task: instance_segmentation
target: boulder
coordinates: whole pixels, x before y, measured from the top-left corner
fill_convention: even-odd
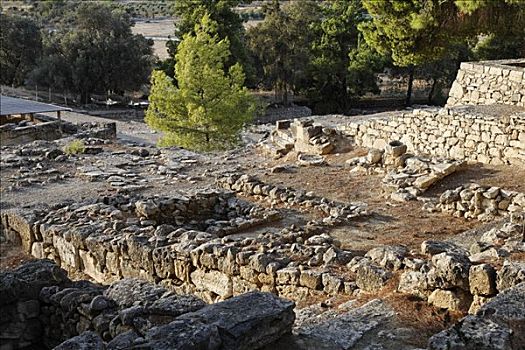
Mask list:
[[[521,283],[501,293],[483,305],[475,315],[470,315],[464,318],[450,328],[432,336],[429,340],[428,347],[429,350],[447,350],[451,349],[460,350],[521,350],[525,341],[525,283]]]
[[[158,350],[169,350],[173,349],[188,350],[216,350],[221,349],[221,340],[217,326],[213,325],[207,324],[197,319],[178,319],[168,324],[153,328],[148,331],[145,338],[147,342],[147,348]]]
[[[428,274],[428,281],[430,286],[443,289],[458,287],[469,291],[469,271],[471,264],[469,260],[465,255],[454,253],[441,253],[433,256],[432,259],[432,267]]]
[[[356,285],[362,290],[366,292],[376,292],[385,286],[388,281],[392,276],[392,273],[383,269],[376,265],[370,263],[366,264],[361,264],[357,269]]]
[[[447,350],[451,349],[464,350],[511,350],[511,337],[510,330],[495,323],[490,320],[483,319],[481,320],[473,316],[469,315],[452,328],[441,332],[433,336],[429,339],[428,350]]]
[[[217,327],[222,344],[220,349],[239,350],[245,350],[258,349],[277,340],[282,336],[291,332],[295,318],[293,302],[282,299],[270,293],[250,292],[215,304],[209,305],[195,312],[182,315],[178,319],[185,319],[198,320],[207,325]]]
[[[403,246],[384,246],[374,248],[367,252],[365,256],[371,259],[375,263],[381,266],[394,271],[401,269],[403,266],[403,261],[408,252],[407,248]]]
[[[96,333],[91,331],[87,331],[79,335],[67,340],[54,348],[54,350],[106,350],[103,340]]]
[[[472,297],[464,291],[458,289],[452,290],[448,290],[436,289],[428,296],[428,303],[437,307],[454,311],[467,311],[472,301]]]
[[[497,276],[497,288],[500,292],[513,286],[525,281],[525,262],[505,261],[503,267],[498,271]]]
[[[426,274],[419,271],[405,271],[400,275],[400,279],[398,287],[399,292],[405,293],[417,296],[421,298],[426,298],[429,292],[428,289],[428,285],[426,277]]]

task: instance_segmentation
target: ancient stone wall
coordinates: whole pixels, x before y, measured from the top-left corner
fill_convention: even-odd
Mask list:
[[[197,297],[189,295],[178,295],[163,288],[137,279],[123,279],[107,287],[84,281],[70,281],[64,271],[49,260],[36,260],[27,263],[10,272],[0,273],[0,290],[2,294],[0,301],[1,320],[0,325],[0,341],[2,349],[75,349],[87,348],[95,350],[124,349],[139,347],[143,349],[174,349],[189,348],[190,344],[203,349],[255,349],[272,342],[290,332],[295,318],[293,310],[294,304],[266,293],[249,293],[222,303],[207,305]]]
[[[54,140],[62,137],[62,133],[60,127],[61,122],[57,121],[51,121],[34,125],[12,128],[7,124],[1,127],[0,128],[0,137],[2,145],[14,145],[26,143],[36,140]]]
[[[0,127],[0,138],[2,146],[18,145],[28,143],[37,140],[45,140],[50,141],[59,139],[65,136],[74,134],[80,138],[88,138],[88,137],[104,139],[116,139],[116,123],[112,122],[103,124],[97,123],[86,123],[77,126],[73,124],[57,120],[53,120],[33,125],[17,127],[16,124],[6,124]]]
[[[472,160],[490,164],[517,163],[525,162],[525,113],[506,106],[458,106],[458,107],[438,109],[434,108],[418,109],[389,118],[379,119],[371,119],[361,122],[352,123],[340,127],[348,136],[353,137],[356,144],[368,147],[383,149],[389,141],[399,140],[408,146],[408,151],[418,153],[464,160]]]
[[[459,71],[449,93],[448,106],[471,104],[476,105],[505,104],[525,107],[525,59],[516,59],[514,60],[488,61],[474,62],[465,62],[461,64]]]

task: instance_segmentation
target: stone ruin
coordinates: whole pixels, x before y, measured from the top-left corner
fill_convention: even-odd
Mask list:
[[[379,186],[387,206],[420,205],[430,215],[451,215],[477,224],[445,241],[428,236],[414,247],[401,242],[360,249],[333,237],[333,231],[359,228],[361,223],[377,219],[373,207],[363,202],[334,199],[272,180],[271,176],[292,174],[290,165],[277,165],[255,174],[253,168],[227,165],[217,171],[223,161],[241,159],[244,153],[233,153],[211,160],[190,153],[121,145],[88,128],[74,136],[85,141],[87,153],[80,155],[65,155],[60,148],[72,138],[55,141],[37,141],[18,147],[2,147],[2,170],[13,174],[2,187],[5,193],[22,193],[65,185],[94,186],[96,195],[38,205],[31,203],[3,209],[0,218],[2,240],[21,246],[23,251],[38,259],[1,274],[0,349],[342,349],[421,349],[420,328],[408,326],[397,309],[382,296],[395,293],[422,307],[432,307],[434,317],[443,316],[443,326],[423,345],[428,349],[523,349],[525,329],[525,193],[470,182],[435,194],[437,187],[476,161],[493,166],[522,166],[525,156],[525,122],[523,107],[523,68],[513,62],[489,62],[462,64],[446,108],[422,108],[387,116],[380,115],[328,125],[314,118],[279,121],[260,147],[282,162],[297,152],[297,163],[335,169],[330,160],[354,147],[366,147],[364,155],[343,161],[340,167],[346,174],[380,175]],[[188,168],[206,166],[206,170],[189,172]],[[181,185],[179,195],[168,189]]]
[[[2,328],[2,348],[53,348],[59,350],[78,349],[250,349],[273,341],[290,332],[294,321],[293,303],[278,298],[269,293],[251,292],[224,302],[208,305],[195,296],[175,294],[161,287],[139,280],[123,279],[107,287],[84,281],[74,282],[67,277],[66,273],[49,260],[39,260],[21,266],[13,271],[0,274],[2,297],[0,303],[3,312],[2,323],[7,325]]]
[[[277,121],[275,129],[271,131],[269,142],[263,143],[263,147],[267,152],[275,157],[281,157],[293,150],[307,154],[322,155],[328,154],[334,152],[344,146],[345,142],[341,135],[337,130],[319,125],[308,119],[294,119],[293,121],[287,120]]]
[[[83,139],[90,138],[95,138],[113,140],[116,138],[116,123],[112,122],[104,123],[98,123],[94,122],[90,123],[75,124],[52,118],[45,115],[37,115],[35,122],[28,121],[24,120],[16,123],[7,123],[0,126],[0,138],[2,146],[7,146],[20,145],[37,140],[51,141],[67,137],[71,137]]]

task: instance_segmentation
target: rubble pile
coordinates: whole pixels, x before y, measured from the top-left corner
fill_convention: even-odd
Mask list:
[[[384,190],[389,198],[398,201],[406,201],[415,199],[435,184],[444,178],[465,167],[465,161],[445,160],[434,157],[432,158],[417,156],[407,153],[407,146],[398,141],[391,141],[382,149],[371,148],[366,156],[352,158],[347,161],[347,164],[354,167],[351,171],[363,171],[387,172],[382,181]]]
[[[263,144],[264,149],[273,156],[278,158],[288,153],[293,150],[303,153],[317,155],[323,155],[335,152],[339,145],[345,141],[340,132],[335,129],[316,124],[312,120],[306,119],[294,119],[293,121],[287,120],[277,121],[275,129],[271,132],[269,140]]]
[[[460,186],[455,189],[445,191],[440,197],[437,205],[437,209],[458,217],[464,217],[468,219],[476,219],[484,221],[491,221],[497,217],[508,215],[519,217],[525,215],[525,193],[521,193],[514,191],[508,191],[498,187],[481,186],[477,184],[472,184],[464,186]]]

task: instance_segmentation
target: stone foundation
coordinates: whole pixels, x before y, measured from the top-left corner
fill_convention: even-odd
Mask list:
[[[63,137],[74,135],[79,138],[97,138],[101,139],[112,140],[116,138],[116,123],[112,122],[103,124],[97,123],[86,123],[78,125],[54,119],[44,116],[39,116],[42,122],[32,125],[19,127],[14,124],[5,124],[0,127],[0,137],[2,146],[8,146],[25,144],[37,140],[43,140],[50,141],[59,139]]]

